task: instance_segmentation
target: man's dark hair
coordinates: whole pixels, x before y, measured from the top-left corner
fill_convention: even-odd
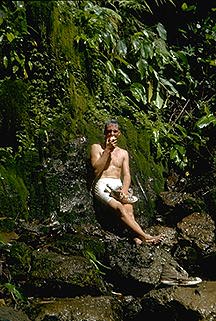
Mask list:
[[[111,119],[109,120],[108,120],[105,122],[104,133],[106,132],[108,126],[112,124],[116,125],[116,127],[117,125],[119,129],[119,124],[117,120],[115,119]]]

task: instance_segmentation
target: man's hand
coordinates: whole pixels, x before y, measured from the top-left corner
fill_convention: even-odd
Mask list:
[[[107,138],[106,143],[106,148],[107,148],[111,151],[113,151],[117,145],[117,138],[114,136],[110,136],[112,137]]]

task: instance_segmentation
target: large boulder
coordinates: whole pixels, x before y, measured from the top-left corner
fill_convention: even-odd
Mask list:
[[[212,320],[216,320],[216,306],[215,302],[216,284],[215,282],[202,282],[197,286],[193,287],[177,287],[177,286],[153,290],[144,296],[141,301],[142,311],[139,316],[136,320],[150,319],[151,317],[163,319],[171,321],[178,321],[185,320],[183,321]]]

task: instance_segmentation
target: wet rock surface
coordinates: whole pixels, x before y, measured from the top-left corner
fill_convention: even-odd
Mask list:
[[[190,215],[186,217],[180,222],[177,225],[177,226],[182,234],[182,237],[186,240],[188,239],[190,242],[195,244],[201,251],[209,253],[214,250],[215,244],[215,227],[214,222],[210,216],[206,213],[195,212]]]
[[[154,315],[159,317],[163,317],[167,320],[183,320],[187,321],[192,320],[204,320],[207,318],[210,320],[215,320],[216,316],[216,311],[215,296],[216,286],[215,282],[205,281],[200,284],[194,287],[182,287],[176,286],[152,291],[146,295],[141,299],[142,311],[142,317],[149,317]]]
[[[82,321],[80,320],[111,321],[118,321],[122,320],[121,316],[122,310],[120,303],[115,298],[108,296],[98,297],[94,297],[87,296],[83,297],[64,299],[58,299],[47,301],[42,301],[37,303],[36,308],[40,311],[34,321],[44,321],[50,318],[54,318],[58,321],[59,320],[64,321],[73,320]]]
[[[11,307],[4,306],[0,306],[0,320],[3,321],[30,321],[30,320],[27,315],[23,312],[18,310],[16,310]]]
[[[103,292],[105,292],[105,285],[90,260],[81,256],[62,255],[51,251],[45,251],[33,253],[32,267],[30,273],[29,272],[30,283],[26,283],[26,287],[30,296],[32,291],[31,286],[34,286],[34,291],[40,293],[46,293],[50,295],[58,291],[58,296],[64,296],[68,293],[85,294],[89,293],[93,295]]]

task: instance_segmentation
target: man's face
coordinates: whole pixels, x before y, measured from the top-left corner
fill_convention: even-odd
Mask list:
[[[105,134],[106,139],[113,137],[118,138],[120,135],[120,131],[118,127],[118,125],[114,124],[110,124],[106,127]]]

